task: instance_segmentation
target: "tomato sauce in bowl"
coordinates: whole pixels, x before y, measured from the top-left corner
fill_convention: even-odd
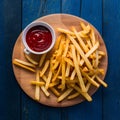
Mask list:
[[[22,38],[23,43],[25,47],[24,52],[27,54],[32,53],[38,55],[46,53],[52,49],[55,43],[56,39],[56,35],[54,30],[52,26],[45,22],[41,21],[37,22],[33,22],[26,27],[23,31]]]
[[[37,52],[41,52],[49,48],[52,42],[52,37],[51,33],[49,29],[43,26],[39,25],[40,26],[35,26],[33,27],[27,32],[26,37],[26,41],[28,45],[32,50]]]

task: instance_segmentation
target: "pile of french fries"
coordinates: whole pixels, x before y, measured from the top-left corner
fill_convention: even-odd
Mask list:
[[[100,43],[99,42],[98,38],[95,34],[95,30],[94,29],[91,25],[87,24],[87,25],[82,22],[80,22],[80,31],[76,31],[78,30],[73,26],[72,25],[71,30],[61,29],[63,28],[57,28],[58,32],[60,33],[56,41],[56,43],[54,47],[54,51],[51,56],[51,57],[48,58],[46,57],[48,53],[41,55],[40,58],[39,62],[37,62],[31,58],[30,57],[30,56],[25,54],[25,57],[27,61],[28,62],[17,59],[13,59],[13,64],[14,64],[30,71],[36,73],[36,79],[29,83],[35,87],[35,100],[40,100],[40,91],[41,93],[42,91],[49,100],[49,96],[53,93],[56,97],[57,102],[60,102],[66,99],[70,100],[75,98],[81,95],[82,96],[88,101],[92,101],[92,99],[88,92],[91,86],[94,86],[98,88],[102,85],[107,88],[107,84],[102,80],[100,76],[104,75],[104,69],[100,68],[99,67],[102,58],[106,56],[104,52],[99,50]]]

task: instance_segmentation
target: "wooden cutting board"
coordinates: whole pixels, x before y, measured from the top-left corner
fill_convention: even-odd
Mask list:
[[[81,21],[82,21],[87,24],[88,22],[78,17],[66,14],[54,14],[50,15],[47,16],[43,17],[42,17],[36,20],[37,21],[42,21],[46,22],[51,25],[54,29],[56,33],[56,35],[57,37],[59,33],[57,32],[56,28],[61,27],[61,28],[70,29],[71,26],[75,26],[77,30],[79,30],[80,22]],[[35,87],[30,84],[31,79],[32,80],[35,80],[35,73],[30,72],[26,70],[20,68],[14,65],[13,66],[13,70],[17,81],[24,92],[33,99],[34,99],[35,89]],[[72,100],[66,100],[66,99],[59,103],[56,102],[57,98],[51,93],[50,97],[48,99],[41,91],[40,99],[41,100],[37,101],[45,105],[56,107],[62,107],[71,106],[82,102],[85,99],[81,96],[80,96]],[[22,42],[22,33],[21,33],[16,41],[13,51],[13,54],[12,59],[16,59],[15,58],[26,61],[23,50],[24,50],[24,46]],[[108,59],[106,47],[104,42],[102,38],[96,29],[94,28],[95,29],[95,33],[98,35],[100,44],[100,48],[98,48],[106,53],[106,55],[102,60],[100,66],[101,69],[102,67],[105,71],[105,75],[106,74],[108,62]],[[97,90],[98,89],[92,86],[91,87],[89,91],[89,94],[92,96]],[[37,59],[40,57],[38,55],[37,57],[33,55],[34,58]],[[105,76],[106,75],[102,76],[102,80],[104,80]]]

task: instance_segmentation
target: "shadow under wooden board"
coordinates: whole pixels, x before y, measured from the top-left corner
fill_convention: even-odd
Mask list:
[[[80,21],[85,22],[83,23],[88,24],[88,22],[78,17],[72,15],[64,14],[50,14],[52,15],[45,16],[38,19],[35,21],[42,21],[46,22],[51,25],[54,29],[56,33],[56,38],[59,34],[59,32],[55,29],[59,27],[62,28],[69,29],[72,27],[70,26],[75,26],[78,31],[80,26]],[[34,99],[35,93],[35,87],[30,84],[30,81],[35,79],[36,74],[23,69],[18,67],[14,65],[13,64],[13,68],[16,79],[20,86],[27,95]],[[57,101],[57,97],[53,94],[51,93],[49,97],[48,98],[43,94],[45,93],[41,92],[40,99],[41,100],[37,101],[45,105],[56,107],[63,107],[70,106],[83,102],[85,99],[81,96],[78,97],[74,99],[70,100],[68,100],[66,99],[61,102],[58,103]],[[104,80],[106,74],[108,62],[108,59],[106,47],[104,42],[102,38],[96,29],[89,23],[94,29],[95,30],[95,34],[99,37],[98,38],[100,45],[99,50],[101,50],[105,52],[106,54],[106,56],[102,59],[100,64],[100,68],[103,68],[105,72],[104,76],[101,77],[102,80]],[[22,33],[21,33],[18,38],[16,42],[14,47],[12,59],[16,59],[15,58],[26,61],[23,50],[24,50],[24,46],[22,42]],[[91,85],[91,86],[88,92],[90,95],[91,96],[96,92],[98,88],[95,87]],[[37,56],[37,58],[34,54],[32,57],[33,57],[37,60],[41,56]],[[49,55],[53,54],[51,50],[47,57],[49,58]]]

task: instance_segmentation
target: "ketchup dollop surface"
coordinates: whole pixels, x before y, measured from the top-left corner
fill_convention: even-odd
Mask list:
[[[41,52],[49,48],[52,42],[52,37],[51,33],[49,29],[43,26],[40,25],[38,26],[33,27],[27,32],[26,37],[26,41],[28,45],[33,51],[37,52]]]

